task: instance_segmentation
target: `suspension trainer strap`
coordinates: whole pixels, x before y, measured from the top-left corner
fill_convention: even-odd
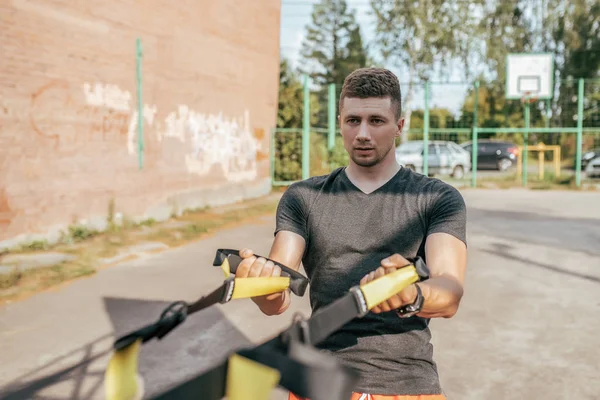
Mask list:
[[[358,373],[339,364],[333,356],[318,351],[313,347],[353,319],[362,317],[371,309],[415,282],[429,279],[429,272],[421,258],[415,258],[406,266],[366,284],[353,288],[343,297],[321,309],[307,320],[297,320],[288,328],[272,339],[252,349],[247,349],[234,353],[279,371],[280,376],[279,385],[299,396],[317,400],[343,400],[348,399],[358,379]],[[223,380],[227,369],[227,362],[189,380],[183,384],[160,395],[156,399],[176,398],[187,399],[200,398],[208,400],[220,400],[237,381]],[[257,400],[267,399],[269,397],[256,397]]]
[[[272,277],[238,278],[232,276],[243,259],[237,255],[238,250],[224,249],[218,249],[213,264],[219,264],[225,275],[226,279],[222,285],[209,294],[190,304],[183,301],[178,301],[171,304],[165,309],[159,319],[155,322],[123,336],[116,341],[114,346],[115,350],[120,350],[132,344],[139,339],[144,343],[154,338],[161,339],[186,319],[189,315],[219,303],[224,304],[234,299],[248,298],[280,292],[290,288],[292,292],[301,296],[305,293],[308,279],[296,271],[277,263],[285,271],[290,271],[294,273],[293,278],[289,273],[285,272],[288,276]]]
[[[186,320],[189,315],[219,303],[224,304],[234,299],[247,298],[281,292],[290,288],[294,294],[303,295],[309,280],[301,274],[278,263],[285,276],[275,277],[263,277],[235,278],[234,274],[242,260],[237,251],[229,250],[218,250],[213,265],[218,261],[224,273],[226,278],[222,285],[207,295],[192,303],[181,301],[171,303],[162,313],[157,321],[129,333],[118,338],[113,345],[114,353],[109,363],[106,373],[107,399],[116,400],[128,398],[125,394],[130,393],[135,387],[140,388],[135,382],[140,379],[137,375],[137,362],[139,354],[139,347],[154,338],[161,339]],[[252,362],[247,362],[238,358],[234,364],[245,366],[240,369],[244,372]],[[250,370],[259,371],[258,367]],[[266,379],[257,379],[262,382]]]

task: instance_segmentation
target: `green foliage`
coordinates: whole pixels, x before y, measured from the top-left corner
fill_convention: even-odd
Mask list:
[[[303,72],[308,73],[315,84],[325,87],[332,82],[340,87],[346,76],[356,68],[364,67],[367,63],[367,55],[363,45],[360,29],[347,5],[346,0],[322,0],[313,6],[312,23],[306,27],[306,36],[302,46],[301,54],[306,64]]]
[[[293,181],[302,179],[302,147],[301,143],[302,137],[301,131],[295,132],[275,132],[275,164],[274,179],[277,181]],[[331,152],[327,148],[327,135],[320,132],[311,132],[310,137],[310,175],[314,176],[327,174],[334,169],[348,164],[348,156],[343,144],[342,137],[338,134],[335,139],[335,144]]]
[[[356,22],[353,14],[348,8],[346,0],[322,0],[314,5],[311,24],[306,27],[306,35],[302,47],[301,53],[303,60],[302,72],[309,75],[314,85],[318,87],[315,91],[319,104],[328,105],[328,85],[334,83],[339,92],[347,75],[356,69],[372,64],[365,48],[359,26]],[[315,125],[323,127],[327,126],[328,116],[327,107],[322,107],[318,113],[318,120]]]
[[[97,235],[99,232],[84,225],[72,225],[68,227],[69,233],[69,237],[73,242],[77,242],[85,240]]]
[[[297,72],[293,70],[286,59],[280,60],[280,78],[278,107],[277,124],[277,128],[301,128],[303,121],[303,85]],[[312,126],[318,122],[318,113],[321,108],[321,104],[315,94],[310,94],[310,121]]]
[[[436,64],[441,67],[442,75],[448,76],[450,61],[457,58],[462,60],[467,67],[463,71],[468,74],[469,57],[475,43],[475,39],[473,35],[476,5],[482,2],[478,0],[471,1],[455,0],[398,0],[391,2],[387,0],[371,0],[372,9],[376,22],[377,42],[380,46],[380,50],[385,60],[408,69],[409,73],[409,80],[424,79],[432,79]]]
[[[485,62],[495,78],[489,82],[489,95],[495,98],[502,97],[505,85],[506,73],[506,58],[508,53],[528,52],[532,50],[532,28],[531,21],[527,20],[525,13],[526,8],[531,5],[531,0],[495,0],[487,3],[484,14],[477,26],[478,37],[480,38],[485,49]]]

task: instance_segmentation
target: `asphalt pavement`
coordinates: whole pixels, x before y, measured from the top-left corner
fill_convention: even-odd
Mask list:
[[[600,193],[579,193],[570,191],[482,190],[463,190],[468,207],[469,222],[468,229],[469,254],[465,297],[455,318],[432,321],[434,353],[447,399],[597,399],[600,390],[600,255]],[[223,274],[211,264],[217,248],[251,247],[258,253],[267,254],[271,243],[274,223],[273,217],[264,217],[254,224],[221,231],[211,237],[192,244],[101,270],[98,274],[0,308],[0,398],[18,398],[103,399],[103,372],[108,358],[106,354],[92,361],[93,357],[108,350],[114,337],[155,320],[166,305],[175,300],[194,300],[222,283]],[[265,340],[289,325],[294,311],[309,315],[306,298],[293,298],[292,310],[280,316],[266,318],[248,299],[213,307],[195,314],[162,341],[154,341],[144,346],[140,360],[140,372],[144,377],[147,394],[155,393],[209,368],[235,349]],[[285,399],[284,391],[279,389],[273,393],[273,399]]]

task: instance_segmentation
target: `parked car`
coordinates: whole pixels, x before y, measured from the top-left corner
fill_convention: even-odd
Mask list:
[[[592,159],[586,164],[585,172],[586,176],[591,178],[596,177],[600,177],[600,157],[596,157]]]
[[[593,160],[600,158],[600,148],[594,148],[587,151],[583,152],[581,159],[581,170],[586,170],[587,165]]]
[[[449,175],[457,179],[462,179],[466,173],[470,171],[471,165],[469,154],[456,143],[448,141],[429,141],[428,148],[428,175],[432,176],[438,174]],[[402,144],[396,148],[396,159],[402,165],[419,173],[423,173],[423,165],[424,141],[410,141]]]
[[[496,169],[500,171],[505,171],[512,166],[517,164],[519,152],[518,146],[513,143],[493,140],[477,140],[477,169]],[[472,142],[470,141],[459,145],[471,155],[472,155]]]

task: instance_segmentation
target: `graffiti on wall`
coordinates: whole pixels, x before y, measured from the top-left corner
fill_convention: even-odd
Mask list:
[[[39,88],[32,96],[31,103],[30,124],[33,130],[41,136],[50,139],[53,143],[55,148],[64,150],[73,147],[79,143],[90,140],[90,135],[101,135],[104,140],[125,138],[129,128],[130,112],[120,107],[100,107],[93,104],[83,104],[78,99],[73,88],[65,81],[54,81]]]
[[[117,85],[98,83],[83,83],[77,96],[67,82],[55,81],[42,87],[33,94],[30,122],[34,132],[53,141],[56,149],[72,147],[82,141],[89,141],[89,134],[101,134],[104,140],[117,140],[122,142],[129,156],[137,156],[138,112],[130,92],[122,89]],[[263,135],[254,135],[251,130],[250,114],[247,109],[241,117],[234,118],[221,114],[205,114],[192,109],[187,105],[178,105],[175,110],[167,112],[165,118],[157,118],[158,111],[156,105],[143,104],[144,136],[154,135],[158,143],[174,139],[185,145],[186,151],[184,155],[185,165],[189,174],[208,175],[217,166],[221,169],[226,179],[235,182],[254,180],[257,176],[257,160],[264,159],[266,153],[261,147]],[[79,99],[82,93],[84,100],[83,104]]]
[[[164,120],[164,129],[155,129],[159,143],[168,138],[174,138],[188,145],[189,150],[185,157],[185,163],[189,173],[205,175],[215,166],[219,166],[227,180],[235,181],[254,180],[257,176],[257,158],[260,147],[260,142],[252,133],[250,126],[249,113],[246,109],[243,117],[238,119],[227,118],[221,114],[216,115],[212,114],[208,115],[194,111],[186,105],[180,105],[176,111],[170,112]]]

